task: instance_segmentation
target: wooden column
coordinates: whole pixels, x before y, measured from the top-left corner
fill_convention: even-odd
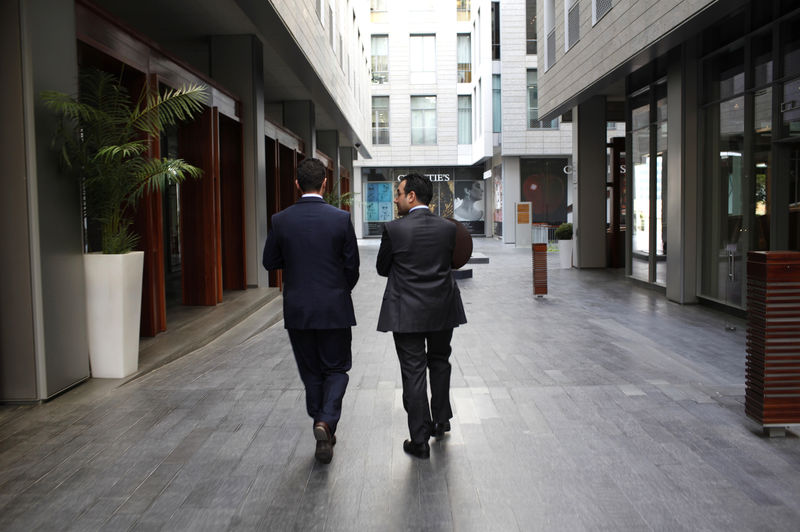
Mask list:
[[[800,252],[784,251],[750,251],[748,255],[747,271],[748,297],[747,350],[745,405],[746,414],[761,424],[770,435],[782,435],[784,428],[790,425],[800,426]]]
[[[219,276],[221,265],[219,206],[219,167],[216,113],[214,109],[206,109],[195,121],[181,126],[178,133],[179,151],[185,160],[205,171],[201,179],[188,179],[180,185],[180,207],[183,304],[188,305],[215,305],[221,298],[221,280]]]
[[[144,252],[144,259],[140,332],[141,336],[151,337],[166,329],[166,319],[163,222],[162,193],[151,191],[143,195],[136,209],[134,221],[134,229],[140,237],[138,249]],[[161,158],[160,138],[150,139],[149,155],[154,158]],[[155,74],[146,77],[152,91],[158,91],[158,79]]]
[[[220,116],[220,175],[222,240],[222,275],[223,289],[229,289],[246,290],[246,263],[244,205],[244,188],[242,128],[241,124]]]

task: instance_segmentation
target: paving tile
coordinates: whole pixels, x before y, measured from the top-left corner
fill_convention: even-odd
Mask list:
[[[43,405],[0,407],[0,530],[479,530],[796,530],[800,517],[800,440],[795,436],[769,440],[744,414],[745,326],[740,320],[700,306],[677,306],[656,293],[628,283],[619,271],[550,269],[546,298],[532,296],[529,251],[480,238],[474,248],[492,260],[475,268],[474,277],[459,282],[469,321],[454,331],[452,359],[452,431],[441,441],[431,440],[431,459],[423,462],[403,453],[401,443],[408,436],[398,363],[391,336],[374,330],[385,280],[373,272],[378,241],[361,241],[362,271],[354,296],[358,326],[353,329],[353,364],[333,462],[324,466],[313,461],[314,442],[297,371],[282,322],[266,329],[249,319],[205,347],[117,388],[93,380]]]

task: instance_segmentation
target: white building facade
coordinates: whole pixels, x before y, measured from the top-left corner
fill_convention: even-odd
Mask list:
[[[372,144],[367,148],[373,158],[354,162],[354,191],[358,193],[353,212],[358,237],[380,237],[383,223],[397,217],[392,201],[399,178],[411,171],[427,175],[434,183],[433,211],[442,216],[453,217],[465,223],[473,234],[499,238],[508,243],[515,243],[515,203],[528,200],[533,203],[533,221],[556,225],[569,219],[568,179],[571,166],[572,125],[559,120],[539,122],[537,112],[536,2],[532,0],[458,0],[454,2],[370,0],[369,42],[372,73]]]

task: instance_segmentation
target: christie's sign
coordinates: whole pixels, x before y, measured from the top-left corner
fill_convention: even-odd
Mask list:
[[[426,177],[433,182],[446,182],[450,181],[450,174],[444,173],[437,174],[422,174]],[[407,174],[397,175],[397,182],[401,181],[405,178]]]

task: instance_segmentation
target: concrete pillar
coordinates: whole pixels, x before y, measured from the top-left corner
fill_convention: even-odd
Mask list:
[[[48,398],[89,377],[81,207],[78,184],[58,170],[58,155],[50,146],[57,122],[55,115],[41,104],[39,94],[46,89],[73,94],[77,93],[77,57],[74,2],[59,0],[13,0],[1,3],[0,14],[2,33],[2,124],[2,158],[4,166],[2,209],[3,231],[0,237],[2,255],[0,347],[0,399],[10,401],[34,401]]]
[[[698,64],[696,58],[696,46],[691,41],[682,47],[680,51],[670,56],[667,78],[668,121],[667,126],[667,202],[666,206],[667,226],[667,277],[666,294],[668,299],[680,303],[696,303],[697,269],[697,217],[698,119],[698,105],[699,97],[697,89]]]
[[[503,157],[502,162],[503,202],[503,233],[502,242],[513,245],[516,241],[516,203],[521,202],[520,179],[520,161],[519,157]]]
[[[597,95],[573,110],[573,149],[574,171],[577,177],[573,208],[575,249],[574,254],[574,264],[580,268],[606,268],[606,179],[607,167],[606,154],[607,132],[605,112],[605,98]]]
[[[287,128],[304,141],[306,150],[306,157],[313,157],[317,149],[317,144],[314,103],[309,100],[304,100],[300,101],[289,101],[283,102],[283,118],[282,125]]]
[[[333,182],[332,184],[334,193],[338,193],[340,182],[340,165],[341,161],[340,156],[340,145],[339,132],[336,130],[320,130],[316,131],[317,148],[321,151],[333,159]]]
[[[252,35],[234,35],[230,36],[213,36],[211,42],[211,76],[239,97],[242,105],[241,120],[243,137],[246,263],[247,281],[248,286],[268,287],[269,283],[268,274],[261,264],[261,256],[267,235],[266,159],[265,150],[263,66],[263,46],[259,39]]]

